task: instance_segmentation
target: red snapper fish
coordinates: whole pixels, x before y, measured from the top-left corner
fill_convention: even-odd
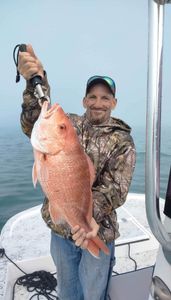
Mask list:
[[[94,168],[93,164],[80,145],[76,131],[68,117],[57,103],[53,105],[48,110],[48,103],[46,100],[42,106],[40,115],[33,128],[31,138],[31,143],[33,147],[35,161],[33,166],[32,179],[35,187],[38,180],[43,191],[49,200],[49,211],[53,222],[58,224],[65,220],[70,226],[72,228],[77,225],[84,229],[87,233],[91,231],[90,222],[92,218],[92,193],[91,189],[94,178]],[[109,249],[97,235],[95,238],[89,239],[87,249],[93,256],[98,257],[100,248],[104,253],[109,254]]]

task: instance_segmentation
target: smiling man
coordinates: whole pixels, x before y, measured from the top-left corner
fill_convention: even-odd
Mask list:
[[[93,76],[88,80],[87,85],[86,92],[86,96],[83,100],[83,104],[86,109],[86,115],[89,120],[92,124],[102,124],[108,121],[109,121],[111,114],[111,110],[115,108],[116,104],[115,91],[116,90],[114,81],[110,78],[105,76]]]
[[[111,112],[115,108],[117,101],[115,97],[116,89],[115,83],[112,78],[105,76],[93,76],[87,81],[85,96],[83,99],[83,105],[85,109],[85,113],[82,117],[75,114],[68,114],[77,132],[81,144],[87,154],[93,162],[95,170],[95,179],[92,187],[93,205],[93,217],[91,222],[92,232],[87,234],[83,229],[76,225],[72,230],[67,223],[56,224],[51,220],[49,212],[49,202],[46,197],[42,208],[42,216],[46,223],[51,229],[51,253],[57,269],[57,294],[60,300],[102,300],[107,299],[107,291],[115,259],[114,256],[115,240],[119,235],[116,209],[124,203],[129,189],[135,164],[135,149],[133,140],[130,134],[131,129],[127,124],[120,120],[111,116]],[[26,89],[23,94],[23,100],[21,118],[21,124],[23,132],[30,137],[33,126],[39,115],[41,109],[33,89],[29,81],[34,73],[42,76],[44,93],[50,96],[50,90],[42,64],[36,56],[31,45],[27,45],[27,52],[21,52],[19,55],[19,71],[27,81]],[[88,239],[97,235],[107,244],[110,254],[109,256],[100,251],[100,258],[98,259],[92,256],[87,250]]]

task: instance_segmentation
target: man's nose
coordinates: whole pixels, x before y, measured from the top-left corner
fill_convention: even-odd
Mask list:
[[[100,97],[97,97],[94,104],[96,108],[97,107],[101,107],[102,106],[102,102]]]

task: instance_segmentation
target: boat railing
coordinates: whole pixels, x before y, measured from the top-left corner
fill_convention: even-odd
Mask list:
[[[147,94],[147,104],[146,127],[146,155],[145,176],[146,198],[146,212],[148,221],[151,229],[154,235],[165,250],[171,251],[171,236],[166,230],[161,220],[159,203],[160,197],[160,147],[161,125],[161,112],[162,90],[162,72],[163,50],[163,42],[164,14],[165,4],[171,3],[171,1],[158,0],[149,0],[149,24],[148,47],[148,71]]]

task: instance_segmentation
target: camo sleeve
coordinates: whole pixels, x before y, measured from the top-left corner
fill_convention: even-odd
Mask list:
[[[123,143],[118,147],[117,153],[112,154],[108,161],[107,161],[105,166],[98,179],[95,186],[93,188],[94,216],[97,222],[101,222],[104,218],[106,216],[111,214],[113,210],[124,204],[130,186],[135,165],[136,156],[135,153],[135,147],[132,139]]]
[[[32,129],[34,124],[38,117],[40,113],[41,108],[38,102],[38,98],[33,88],[28,81],[26,84],[26,88],[23,93],[23,99],[21,116],[20,117],[21,127],[24,133],[29,137],[31,136]],[[43,80],[42,89],[43,87],[44,94],[50,97],[50,88],[47,79],[46,73],[45,72],[45,77]]]

